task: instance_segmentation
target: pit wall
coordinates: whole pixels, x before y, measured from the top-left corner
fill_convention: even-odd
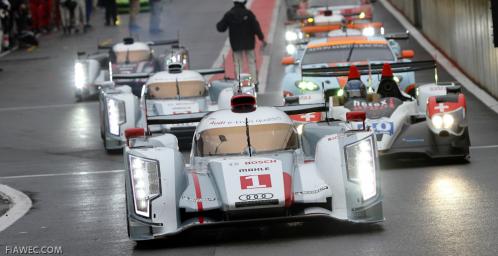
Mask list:
[[[498,53],[493,44],[492,18],[491,11],[491,4],[490,0],[388,0],[399,10],[437,47],[445,54],[471,79],[482,88],[496,98],[498,98]]]

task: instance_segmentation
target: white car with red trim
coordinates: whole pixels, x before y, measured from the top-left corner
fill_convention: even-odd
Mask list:
[[[231,99],[231,108],[208,113],[183,114],[175,117],[167,116],[150,117],[147,121],[150,125],[189,122],[199,122],[194,137],[190,158],[186,162],[178,148],[176,136],[165,134],[154,137],[146,136],[143,128],[130,129],[126,131],[128,142],[125,149],[127,225],[130,239],[140,241],[172,236],[192,227],[205,227],[243,222],[278,221],[297,221],[312,218],[327,218],[359,223],[374,223],[383,221],[382,198],[376,144],[372,131],[351,129],[350,122],[311,123],[296,125],[287,115],[327,110],[324,104],[277,107],[256,107],[254,96],[238,94]],[[350,120],[365,119],[365,112],[347,114]]]
[[[458,158],[469,159],[469,151],[470,143],[467,119],[467,109],[465,97],[461,91],[461,87],[452,83],[436,83],[420,85],[417,89],[417,96],[413,97],[401,91],[397,83],[393,78],[392,70],[397,73],[418,71],[436,68],[434,61],[420,61],[408,63],[396,63],[380,65],[362,66],[357,67],[363,75],[369,72],[374,75],[382,73],[376,92],[367,94],[366,97],[347,97],[347,92],[342,96],[331,95],[330,102],[331,107],[328,116],[337,120],[345,120],[348,113],[356,111],[364,111],[366,115],[366,125],[370,127],[375,131],[378,148],[380,155],[401,156],[408,156],[419,154],[432,158]],[[302,70],[306,73],[311,72],[318,75],[333,77],[345,75],[349,67],[338,67],[309,70]],[[357,123],[357,127],[363,127],[365,123]]]

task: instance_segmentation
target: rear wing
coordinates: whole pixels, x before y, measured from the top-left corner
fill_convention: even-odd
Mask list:
[[[181,114],[173,115],[151,116],[147,117],[147,125],[159,125],[174,124],[191,123],[200,122],[204,117],[208,115],[213,112],[198,112],[200,113]],[[303,114],[317,112],[325,112],[329,110],[327,104],[310,104],[306,105],[280,106],[275,108],[284,112],[289,115]]]
[[[330,67],[310,68],[302,68],[302,77],[337,77],[348,76],[349,72],[350,64],[345,66]],[[435,60],[427,60],[423,61],[401,62],[390,63],[393,73],[400,73],[413,72],[417,71],[435,69],[437,66]],[[384,63],[379,64],[375,63],[377,64],[357,65],[358,70],[361,75],[380,74],[382,73]]]
[[[123,79],[121,80],[128,79],[146,79],[153,75],[152,73],[133,73],[129,74],[113,74],[112,77],[113,80],[118,79],[118,80]]]
[[[208,75],[219,74],[225,73],[225,68],[212,68],[210,69],[204,69],[192,70],[199,73],[204,76]]]
[[[318,33],[328,32],[341,29],[342,28],[342,24],[338,23],[334,24],[320,25],[308,25],[304,26],[301,28],[301,32],[309,34]],[[383,23],[379,22],[372,22],[368,23],[350,23],[346,25],[347,28],[352,29],[356,29],[360,30],[364,28],[371,27],[378,29],[380,29],[383,25]]]
[[[150,46],[156,46],[173,45],[177,45],[179,44],[179,40],[177,39],[173,39],[171,40],[160,40],[144,42],[145,43]],[[114,45],[112,42],[108,41],[107,42],[101,43],[98,44],[98,49],[101,50],[111,50]]]
[[[408,40],[410,37],[410,32],[408,31],[399,33],[386,34],[385,33],[384,38],[388,40]]]

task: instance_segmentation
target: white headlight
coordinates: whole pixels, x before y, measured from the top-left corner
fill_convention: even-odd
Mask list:
[[[348,179],[360,185],[363,200],[365,201],[373,197],[377,194],[376,173],[376,165],[372,138],[371,136],[361,141],[347,146],[346,147],[346,156]]]
[[[114,135],[119,136],[120,134],[120,125],[126,122],[126,116],[124,102],[122,101],[110,98],[107,98],[107,110],[108,118],[109,132]]]
[[[362,30],[362,35],[365,36],[374,36],[375,34],[375,29],[372,27],[367,27]]]
[[[130,173],[132,189],[134,200],[134,204],[135,212],[140,215],[146,217],[150,217],[150,201],[160,195],[160,186],[159,167],[157,161],[145,159],[130,155],[129,158]]]
[[[359,15],[360,20],[361,19],[364,19],[366,16],[365,12],[361,12]]]
[[[443,117],[443,124],[444,128],[448,129],[452,127],[454,123],[454,117],[450,114],[445,114]]]
[[[295,45],[291,44],[290,44],[286,46],[286,50],[288,55],[292,55],[296,53],[297,49]]]
[[[84,65],[82,63],[78,62],[76,62],[74,68],[74,83],[76,88],[81,89],[85,86],[86,82],[86,78]]]
[[[294,41],[298,39],[298,33],[297,33],[293,31],[286,31],[285,36],[286,41],[290,41],[288,42]]]
[[[439,115],[434,115],[432,118],[432,122],[433,126],[437,129],[441,129],[443,126],[443,118]]]

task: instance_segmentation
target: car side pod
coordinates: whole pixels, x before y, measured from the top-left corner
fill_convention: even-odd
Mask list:
[[[144,137],[145,135],[145,129],[143,128],[129,128],[125,130],[125,134],[126,142],[127,146],[129,146],[129,140],[135,138]]]

